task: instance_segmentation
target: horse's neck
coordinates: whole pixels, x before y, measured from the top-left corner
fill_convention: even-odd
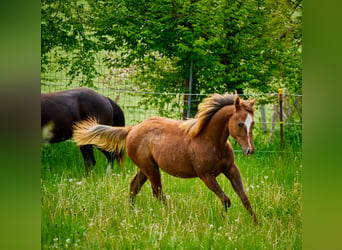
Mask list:
[[[233,113],[234,108],[232,107],[234,106],[225,106],[215,113],[215,114],[211,119],[203,132],[203,135],[211,139],[212,143],[217,144],[215,145],[220,146],[224,147],[229,136],[228,126],[228,122]]]

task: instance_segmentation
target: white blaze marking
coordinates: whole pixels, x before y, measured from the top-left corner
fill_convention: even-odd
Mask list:
[[[248,144],[251,149],[250,139],[249,137],[249,133],[251,126],[251,125],[253,121],[252,116],[249,114],[248,113],[246,119],[244,123],[246,127],[247,131]]]

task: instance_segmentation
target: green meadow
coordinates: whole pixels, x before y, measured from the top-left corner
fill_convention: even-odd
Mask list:
[[[236,162],[240,169],[245,189],[261,225],[254,225],[251,218],[233,189],[228,179],[223,175],[218,176],[217,181],[233,203],[226,214],[218,197],[208,189],[200,179],[184,179],[176,178],[162,172],[162,182],[167,201],[163,203],[153,198],[149,181],[145,184],[136,198],[133,208],[129,200],[129,185],[138,168],[126,157],[125,168],[120,168],[116,163],[112,175],[106,175],[106,159],[99,151],[95,150],[97,164],[89,177],[84,178],[83,160],[78,149],[71,140],[62,143],[41,146],[41,249],[57,248],[62,249],[302,249],[302,163],[301,154],[297,152],[281,154],[277,152],[269,152],[272,148],[264,148],[251,157],[244,157],[241,152],[235,152]],[[238,148],[233,142],[233,147]]]
[[[218,182],[233,204],[226,213],[219,199],[199,178],[189,179],[180,179],[161,172],[163,189],[167,199],[164,204],[153,197],[150,182],[145,183],[132,206],[129,199],[129,186],[138,169],[127,156],[123,169],[116,164],[111,175],[106,174],[107,163],[105,158],[98,150],[94,150],[97,163],[90,176],[84,178],[84,164],[79,148],[70,140],[57,144],[41,144],[41,249],[201,249],[302,249],[302,199],[301,108],[301,96],[291,95],[284,104],[285,113],[289,114],[284,125],[284,148],[280,147],[279,130],[279,120],[273,121],[273,104],[279,101],[276,90],[287,85],[292,94],[301,93],[301,20],[302,4],[283,1],[276,4],[272,1],[263,3],[252,1],[231,3],[228,9],[225,2],[214,1],[215,8],[205,2],[183,3],[172,1],[172,5],[161,2],[140,5],[138,1],[97,3],[92,1],[75,1],[71,3],[42,1],[42,58],[41,93],[63,90],[78,86],[84,86],[88,76],[92,82],[94,90],[116,101],[125,114],[126,125],[135,125],[150,116],[162,116],[174,119],[182,119],[184,96],[180,94],[169,94],[167,99],[159,98],[169,92],[182,92],[185,81],[184,72],[194,70],[194,93],[211,93],[215,91],[231,91],[244,86],[244,93],[269,93],[256,96],[257,100],[255,118],[254,141],[257,153],[249,157],[243,156],[238,145],[231,141],[247,195],[260,223],[256,226],[224,174],[217,177]],[[265,105],[267,125],[267,132],[262,131],[261,104]],[[277,123],[273,142],[268,138],[272,121]],[[102,48],[117,51],[114,55],[106,55]],[[168,6],[172,6],[171,16],[159,16],[168,11]],[[199,96],[193,96],[191,101],[197,104],[201,101]],[[164,52],[153,56],[148,61],[150,51]],[[113,57],[124,64],[131,63],[130,67],[124,68]],[[159,41],[170,41],[174,44],[171,52],[169,43]],[[106,15],[114,11],[118,16]],[[147,18],[138,19],[143,13]],[[254,95],[242,97],[253,99]],[[214,11],[213,15],[202,15]]]

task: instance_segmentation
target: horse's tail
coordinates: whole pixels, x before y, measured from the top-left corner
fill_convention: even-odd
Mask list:
[[[116,103],[111,99],[107,97],[112,107],[113,111],[113,126],[125,126],[125,119],[124,114],[122,110],[118,104]]]
[[[125,140],[132,127],[114,127],[105,125],[101,125],[93,118],[81,121],[74,124],[73,129],[73,138],[77,145],[84,145],[91,144],[96,146],[109,152],[123,153],[125,148]]]

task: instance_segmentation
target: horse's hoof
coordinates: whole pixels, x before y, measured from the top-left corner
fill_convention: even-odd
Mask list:
[[[220,212],[221,216],[221,217],[226,218],[224,217],[228,216],[227,210],[221,210],[221,214]]]
[[[253,221],[255,225],[260,226],[261,226],[261,224],[256,217],[257,216],[253,216]]]
[[[226,201],[225,199],[224,205],[226,213],[227,211],[227,209],[231,206],[231,202],[229,198],[228,197]]]

